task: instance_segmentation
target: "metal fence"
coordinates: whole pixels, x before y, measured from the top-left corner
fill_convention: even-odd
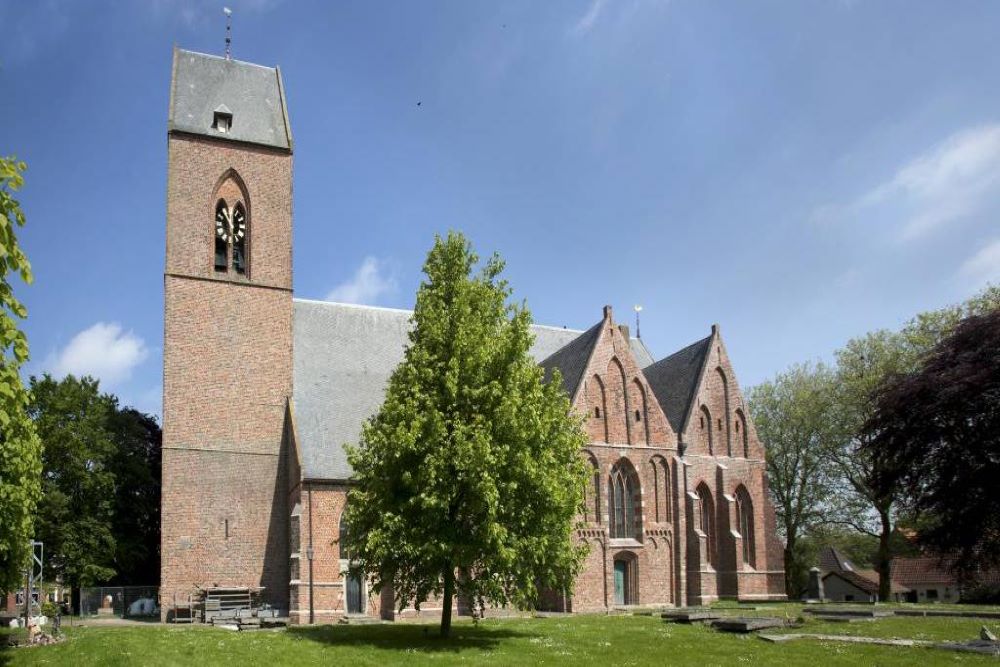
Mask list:
[[[122,618],[159,616],[158,586],[125,586],[123,587],[97,587],[80,589],[80,616],[112,616]]]

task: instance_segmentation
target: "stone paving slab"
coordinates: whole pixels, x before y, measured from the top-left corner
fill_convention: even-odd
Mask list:
[[[771,617],[726,617],[711,622],[712,627],[725,632],[748,633],[766,629],[779,628],[787,626],[785,620],[781,618]]]

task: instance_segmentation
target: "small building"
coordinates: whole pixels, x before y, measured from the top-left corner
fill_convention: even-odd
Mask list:
[[[820,566],[826,599],[835,602],[861,602],[870,603],[878,601],[879,580],[878,573],[871,569],[857,567],[834,547],[828,547],[820,552]],[[895,602],[909,601],[912,591],[893,576],[890,591],[890,601]]]
[[[908,589],[907,602],[941,602],[954,603],[960,601],[961,591],[957,578],[951,571],[952,559],[943,559],[931,556],[893,558],[891,566],[893,583],[897,582]]]

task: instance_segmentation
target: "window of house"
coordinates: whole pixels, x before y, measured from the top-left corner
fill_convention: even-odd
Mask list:
[[[601,414],[600,407],[595,406],[594,411],[594,417],[596,418],[600,418]]]
[[[926,594],[926,598],[929,600],[938,600],[938,593],[937,589],[927,589]]]
[[[637,422],[641,422],[641,414],[639,410],[635,410],[635,421]]]

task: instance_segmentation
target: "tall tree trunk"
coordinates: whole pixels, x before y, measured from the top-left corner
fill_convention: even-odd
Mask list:
[[[890,602],[891,592],[891,572],[890,568],[891,562],[890,544],[891,530],[891,519],[888,507],[879,507],[878,510],[881,523],[881,532],[879,538],[879,544],[877,560],[879,579],[879,599],[883,602]]]
[[[785,587],[787,596],[792,599],[793,595],[797,597],[799,585],[798,579],[799,575],[799,566],[796,553],[797,537],[795,531],[786,529],[786,544],[784,552]]]
[[[440,634],[442,638],[447,638],[450,636],[452,613],[452,604],[454,593],[454,569],[451,563],[447,562],[443,570],[444,583],[443,604],[441,620]]]

